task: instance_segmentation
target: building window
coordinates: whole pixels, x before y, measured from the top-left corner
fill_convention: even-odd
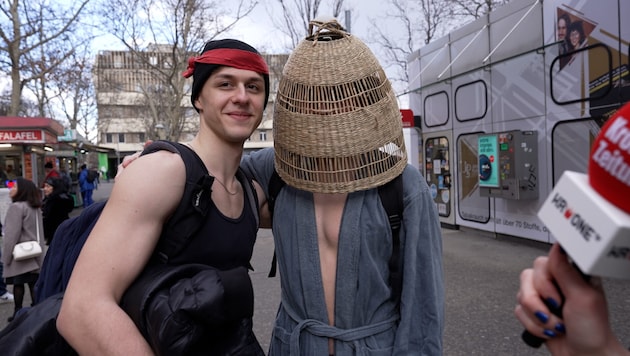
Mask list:
[[[138,136],[139,142],[145,142],[145,133],[139,133]]]
[[[124,133],[119,133],[118,136],[118,142],[120,143],[124,143],[125,141],[125,137]]]
[[[259,133],[259,137],[260,141],[266,141],[267,139],[267,132],[263,130],[262,129]]]
[[[121,55],[119,54],[114,54],[114,68],[121,69],[119,68],[123,68],[123,59]]]

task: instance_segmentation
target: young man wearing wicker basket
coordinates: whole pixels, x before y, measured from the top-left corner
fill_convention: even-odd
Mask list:
[[[282,297],[268,355],[441,355],[444,309],[441,232],[437,213],[428,188],[418,170],[407,164],[400,113],[391,85],[378,61],[365,44],[345,31],[336,21],[311,21],[311,35],[301,42],[291,55],[284,69],[276,99],[274,118],[274,149],[262,150],[243,157],[242,167],[251,173],[268,197],[274,198],[273,231],[282,287]],[[391,228],[377,189],[402,175],[404,206],[399,248],[393,241]],[[285,185],[276,197],[268,195],[275,168]],[[401,288],[396,288],[390,277],[393,268],[401,271]],[[392,253],[398,254],[391,267]]]

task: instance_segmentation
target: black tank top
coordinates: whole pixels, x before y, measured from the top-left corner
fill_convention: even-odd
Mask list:
[[[212,201],[207,220],[197,233],[180,253],[170,259],[169,264],[198,263],[208,265],[223,270],[231,269],[240,266],[249,266],[258,229],[256,218],[250,206],[248,195],[244,192],[243,210],[238,218],[234,219],[227,217],[221,213]],[[250,182],[239,179],[244,191],[246,186]]]

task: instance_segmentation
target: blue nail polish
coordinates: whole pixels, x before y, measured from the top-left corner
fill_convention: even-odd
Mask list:
[[[566,330],[564,324],[560,323],[558,323],[557,325],[556,323],[555,330],[557,331],[564,334],[565,332],[566,334]]]
[[[544,333],[545,335],[552,338],[556,336],[556,333],[550,330],[546,329],[545,328]]]
[[[550,309],[558,309],[560,306],[558,302],[554,299],[552,298],[548,298],[546,299],[547,305]]]
[[[536,311],[538,312],[535,312],[535,315],[542,323],[546,323],[548,320],[548,315],[540,311]]]

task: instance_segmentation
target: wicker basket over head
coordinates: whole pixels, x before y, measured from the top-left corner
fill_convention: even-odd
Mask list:
[[[297,46],[286,63],[277,93],[274,115],[275,168],[287,184],[306,191],[322,193],[345,193],[374,188],[386,183],[401,174],[407,162],[407,156],[404,144],[401,116],[391,85],[377,59],[365,44],[345,31],[336,21],[326,22],[311,21],[310,35]]]

